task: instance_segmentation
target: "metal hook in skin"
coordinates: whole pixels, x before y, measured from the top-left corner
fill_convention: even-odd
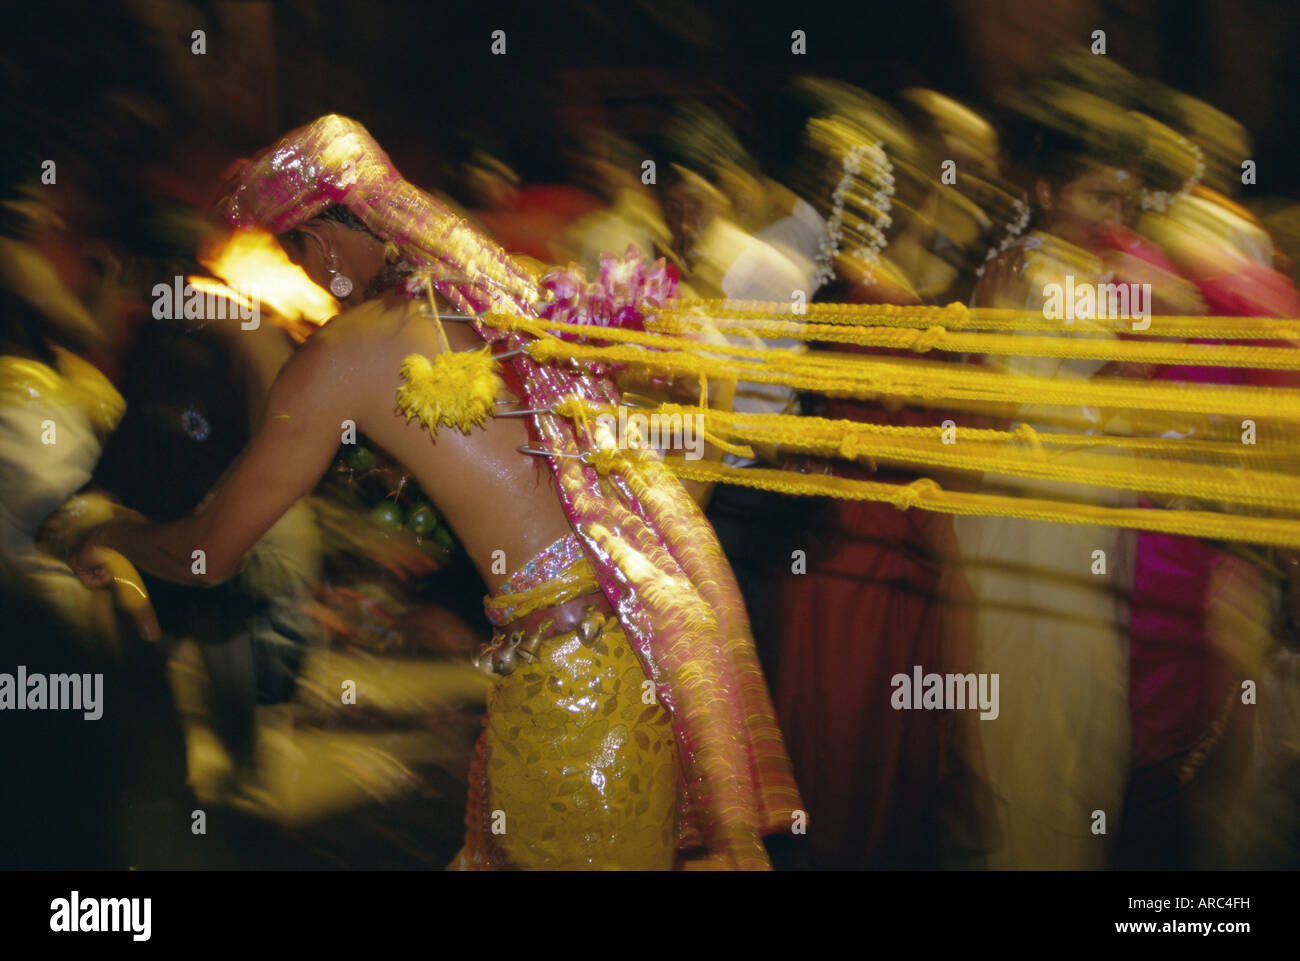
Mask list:
[[[555,414],[556,412],[553,407],[542,407],[538,408],[517,409],[504,411],[497,411],[492,415],[497,418],[520,417],[541,414]]]
[[[481,321],[484,314],[437,313],[438,319],[465,322]],[[419,313],[423,316],[432,318],[436,315],[430,309],[427,304],[422,304],[419,308]]]
[[[586,452],[576,454],[529,447],[526,445],[520,445],[517,449],[519,452],[535,456],[558,457],[577,459],[586,464],[591,464],[590,455]]]
[[[419,311],[423,316],[443,320],[451,320],[468,323],[482,320],[484,314],[451,314],[435,313],[426,305],[421,305]],[[524,346],[493,355],[494,360],[505,360],[527,353]],[[477,345],[472,347],[462,349],[456,352],[463,353],[469,353],[481,350],[483,345]]]
[[[526,353],[526,348],[521,347],[516,349],[498,354],[493,354],[492,358],[497,361],[509,359],[520,355]],[[460,353],[471,353],[483,350],[484,343],[476,346],[461,349],[455,352]]]

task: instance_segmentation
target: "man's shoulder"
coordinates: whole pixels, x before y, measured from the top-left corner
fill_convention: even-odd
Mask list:
[[[333,317],[298,347],[292,364],[305,374],[309,369],[340,365],[355,366],[376,343],[383,339],[384,331],[392,325],[394,305],[386,304],[381,300],[372,300],[347,310]]]
[[[355,350],[363,343],[374,341],[388,331],[417,313],[419,303],[408,298],[385,297],[373,299],[346,310],[332,318],[306,342],[322,350]]]

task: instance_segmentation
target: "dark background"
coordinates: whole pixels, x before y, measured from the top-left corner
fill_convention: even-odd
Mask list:
[[[1208,101],[1242,122],[1255,137],[1261,192],[1299,197],[1292,173],[1300,134],[1294,119],[1300,104],[1300,15],[1295,4],[1265,0],[1063,0],[905,0],[834,5],[650,0],[467,3],[150,2],[31,3],[7,13],[0,65],[8,109],[4,170],[6,186],[30,176],[40,160],[70,148],[90,154],[106,184],[125,190],[143,166],[169,169],[198,191],[213,191],[217,174],[236,156],[251,154],[284,131],[328,112],[343,112],[365,123],[409,179],[435,187],[468,144],[484,145],[532,181],[567,180],[566,155],[581,124],[595,121],[639,140],[659,129],[675,97],[694,96],[708,100],[763,156],[763,145],[782,130],[777,93],[792,75],[813,74],[843,78],[885,98],[905,86],[927,85],[984,111],[1001,88],[1034,77],[1063,47],[1089,44],[1093,29],[1106,30],[1108,56],[1130,70]],[[194,28],[207,30],[207,55],[189,52]],[[506,30],[507,54],[491,55],[491,32]],[[794,28],[807,34],[807,55],[790,53]]]

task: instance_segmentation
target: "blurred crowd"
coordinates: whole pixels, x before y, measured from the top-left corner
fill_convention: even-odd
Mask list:
[[[169,116],[149,99],[107,90],[74,116],[45,116],[58,148],[11,151],[0,218],[0,548],[7,638],[2,668],[103,670],[113,702],[98,725],[40,711],[0,718],[6,763],[29,776],[5,779],[0,865],[52,867],[443,867],[460,844],[468,764],[487,686],[468,658],[490,632],[478,609],[485,588],[419,487],[366,440],[343,446],[327,479],[277,524],[235,579],[204,592],[149,580],[156,638],[132,597],[86,591],[63,563],[59,547],[119,504],[160,520],[191,511],[249,440],[275,376],[304,333],[288,316],[242,330],[238,320],[157,317],[154,284],[210,274],[198,255],[229,240],[209,212],[224,169],[243,146],[167,136]],[[1170,536],[997,518],[959,519],[883,505],[695,486],[744,591],[760,655],[809,814],[809,832],[773,848],[778,868],[1278,867],[1300,862],[1300,674],[1296,558]],[[672,263],[681,296],[779,303],[970,304],[1042,311],[1045,286],[1065,278],[1152,285],[1151,314],[1299,317],[1300,205],[1260,182],[1247,129],[1213,106],[1080,49],[979,111],[931,88],[912,87],[886,100],[839,80],[801,77],[760,108],[707,96],[669,104],[653,137],[584,122],[561,156],[566,177],[532,183],[513,169],[511,133],[451,135],[440,182],[423,184],[512,253],[599,274],[602,255],[636,251]],[[969,412],[840,400],[742,382],[709,398],[743,412],[797,413],[903,426],[992,425]],[[899,711],[891,703],[891,677],[923,670],[1001,674],[1000,718],[982,722],[971,712]],[[1039,358],[947,356],[944,361],[1049,377],[1223,382],[1222,371]],[[762,449],[727,462],[904,482],[919,476],[900,466],[832,464]],[[1137,507],[1113,491],[1024,482],[1012,492]],[[1294,387],[1282,374],[1247,371],[1233,383]],[[1080,559],[1104,549],[1111,575],[1098,580]],[[681,400],[681,388],[628,383],[627,390]],[[1047,412],[1024,409],[1013,420],[1052,430]],[[1242,680],[1258,682],[1258,703],[1242,705]],[[364,708],[338,702],[351,681]],[[944,483],[984,488],[993,482],[965,476]],[[791,574],[796,549],[808,568]]]

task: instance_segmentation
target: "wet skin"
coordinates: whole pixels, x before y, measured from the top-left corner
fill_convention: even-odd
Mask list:
[[[394,395],[402,382],[398,371],[402,361],[413,352],[432,357],[441,350],[434,322],[418,313],[418,304],[397,296],[364,305],[332,321],[314,340],[313,348],[322,352],[331,368],[327,376],[349,398],[335,410],[351,409],[359,430],[410,470],[453,529],[488,585],[496,584],[502,576],[490,574],[493,551],[504,550],[507,569],[512,571],[570,530],[556,494],[550,468],[542,459],[517,452],[520,445],[529,444],[523,418],[490,419],[467,435],[445,426],[431,439],[427,428],[417,419],[408,421],[394,410]],[[450,322],[443,325],[453,351],[483,346],[482,341],[468,325]],[[331,422],[332,442],[338,441],[338,422]],[[518,400],[503,390],[499,397],[513,402]]]
[[[245,554],[294,502],[309,493],[334,460],[347,420],[411,472],[445,518],[485,581],[493,587],[504,578],[491,572],[494,551],[505,551],[506,571],[513,571],[571,529],[555,491],[549,465],[516,449],[528,441],[523,419],[491,419],[466,435],[444,426],[433,437],[418,419],[408,421],[394,408],[402,361],[411,354],[437,355],[440,345],[434,321],[420,314],[420,303],[392,293],[345,311],[300,347],[273,384],[263,421],[252,441],[192,515],[169,525],[154,525],[126,516],[100,529],[68,559],[85,583],[99,587],[108,581],[97,546],[119,550],[142,571],[181,584],[216,584],[235,574]],[[453,351],[483,345],[469,325],[448,321],[444,326]],[[206,573],[194,574],[193,550],[205,551]],[[316,280],[329,278],[309,252],[309,272]],[[346,251],[339,262],[344,270],[350,263]]]

